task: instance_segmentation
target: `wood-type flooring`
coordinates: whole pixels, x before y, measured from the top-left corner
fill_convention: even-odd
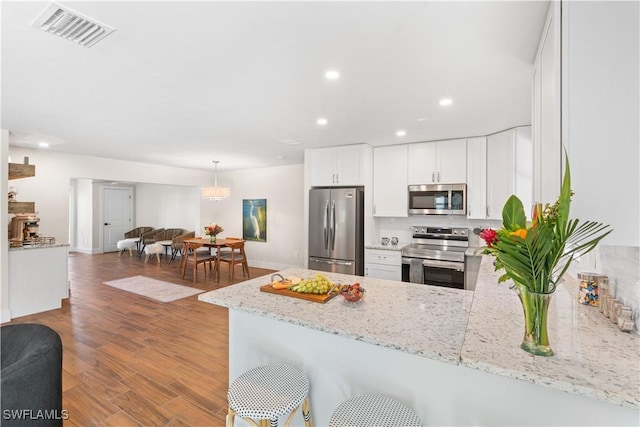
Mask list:
[[[168,303],[164,303],[101,284],[105,281],[140,275],[208,291],[230,285],[227,269],[222,267],[219,284],[200,270],[194,286],[190,270],[183,279],[178,275],[178,262],[168,263],[165,257],[160,264],[124,254],[119,258],[116,253],[93,255],[70,253],[69,270],[71,295],[63,308],[14,319],[10,323],[39,323],[47,325],[58,332],[63,342],[63,409],[68,410],[69,418],[63,422],[65,426],[224,426],[227,408],[228,366],[228,312],[226,308],[198,301],[197,295]],[[271,270],[250,267],[251,278],[271,274]],[[245,280],[239,268],[234,277],[234,283]]]

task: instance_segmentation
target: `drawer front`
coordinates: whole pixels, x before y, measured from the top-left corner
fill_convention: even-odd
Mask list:
[[[402,278],[402,272],[401,267],[381,264],[371,264],[367,263],[365,266],[365,276],[370,277],[388,280],[392,280],[400,282]]]
[[[401,251],[393,251],[373,249],[365,249],[365,262],[368,263],[388,265],[396,266],[401,267]]]

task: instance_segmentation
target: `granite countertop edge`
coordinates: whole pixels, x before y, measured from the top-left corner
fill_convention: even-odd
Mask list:
[[[67,243],[55,243],[53,244],[48,244],[30,245],[26,245],[18,247],[10,247],[9,250],[10,251],[31,250],[36,249],[44,249],[60,247],[67,247],[71,246]]]
[[[377,243],[369,244],[365,245],[365,249],[375,249],[380,250],[397,251],[401,251],[403,247],[407,246],[409,243],[404,242],[400,242],[396,245],[390,245],[392,244],[384,245],[380,244],[382,243]]]

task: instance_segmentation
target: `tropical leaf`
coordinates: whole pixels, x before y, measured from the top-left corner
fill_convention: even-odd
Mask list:
[[[503,207],[502,215],[504,228],[513,231],[520,229],[524,229],[526,226],[526,216],[522,202],[517,196],[511,195]]]

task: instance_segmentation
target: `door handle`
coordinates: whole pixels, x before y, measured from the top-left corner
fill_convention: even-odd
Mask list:
[[[111,225],[111,223],[104,223],[105,226]]]
[[[336,232],[335,227],[336,227],[335,208],[335,201],[332,201],[331,223],[331,251],[335,250],[335,236]]]
[[[328,248],[329,237],[328,232],[329,232],[328,228],[329,224],[328,222],[329,220],[328,215],[329,217],[329,201],[327,200],[325,205],[324,222],[323,220],[324,228],[324,242],[325,250],[329,249]]]

